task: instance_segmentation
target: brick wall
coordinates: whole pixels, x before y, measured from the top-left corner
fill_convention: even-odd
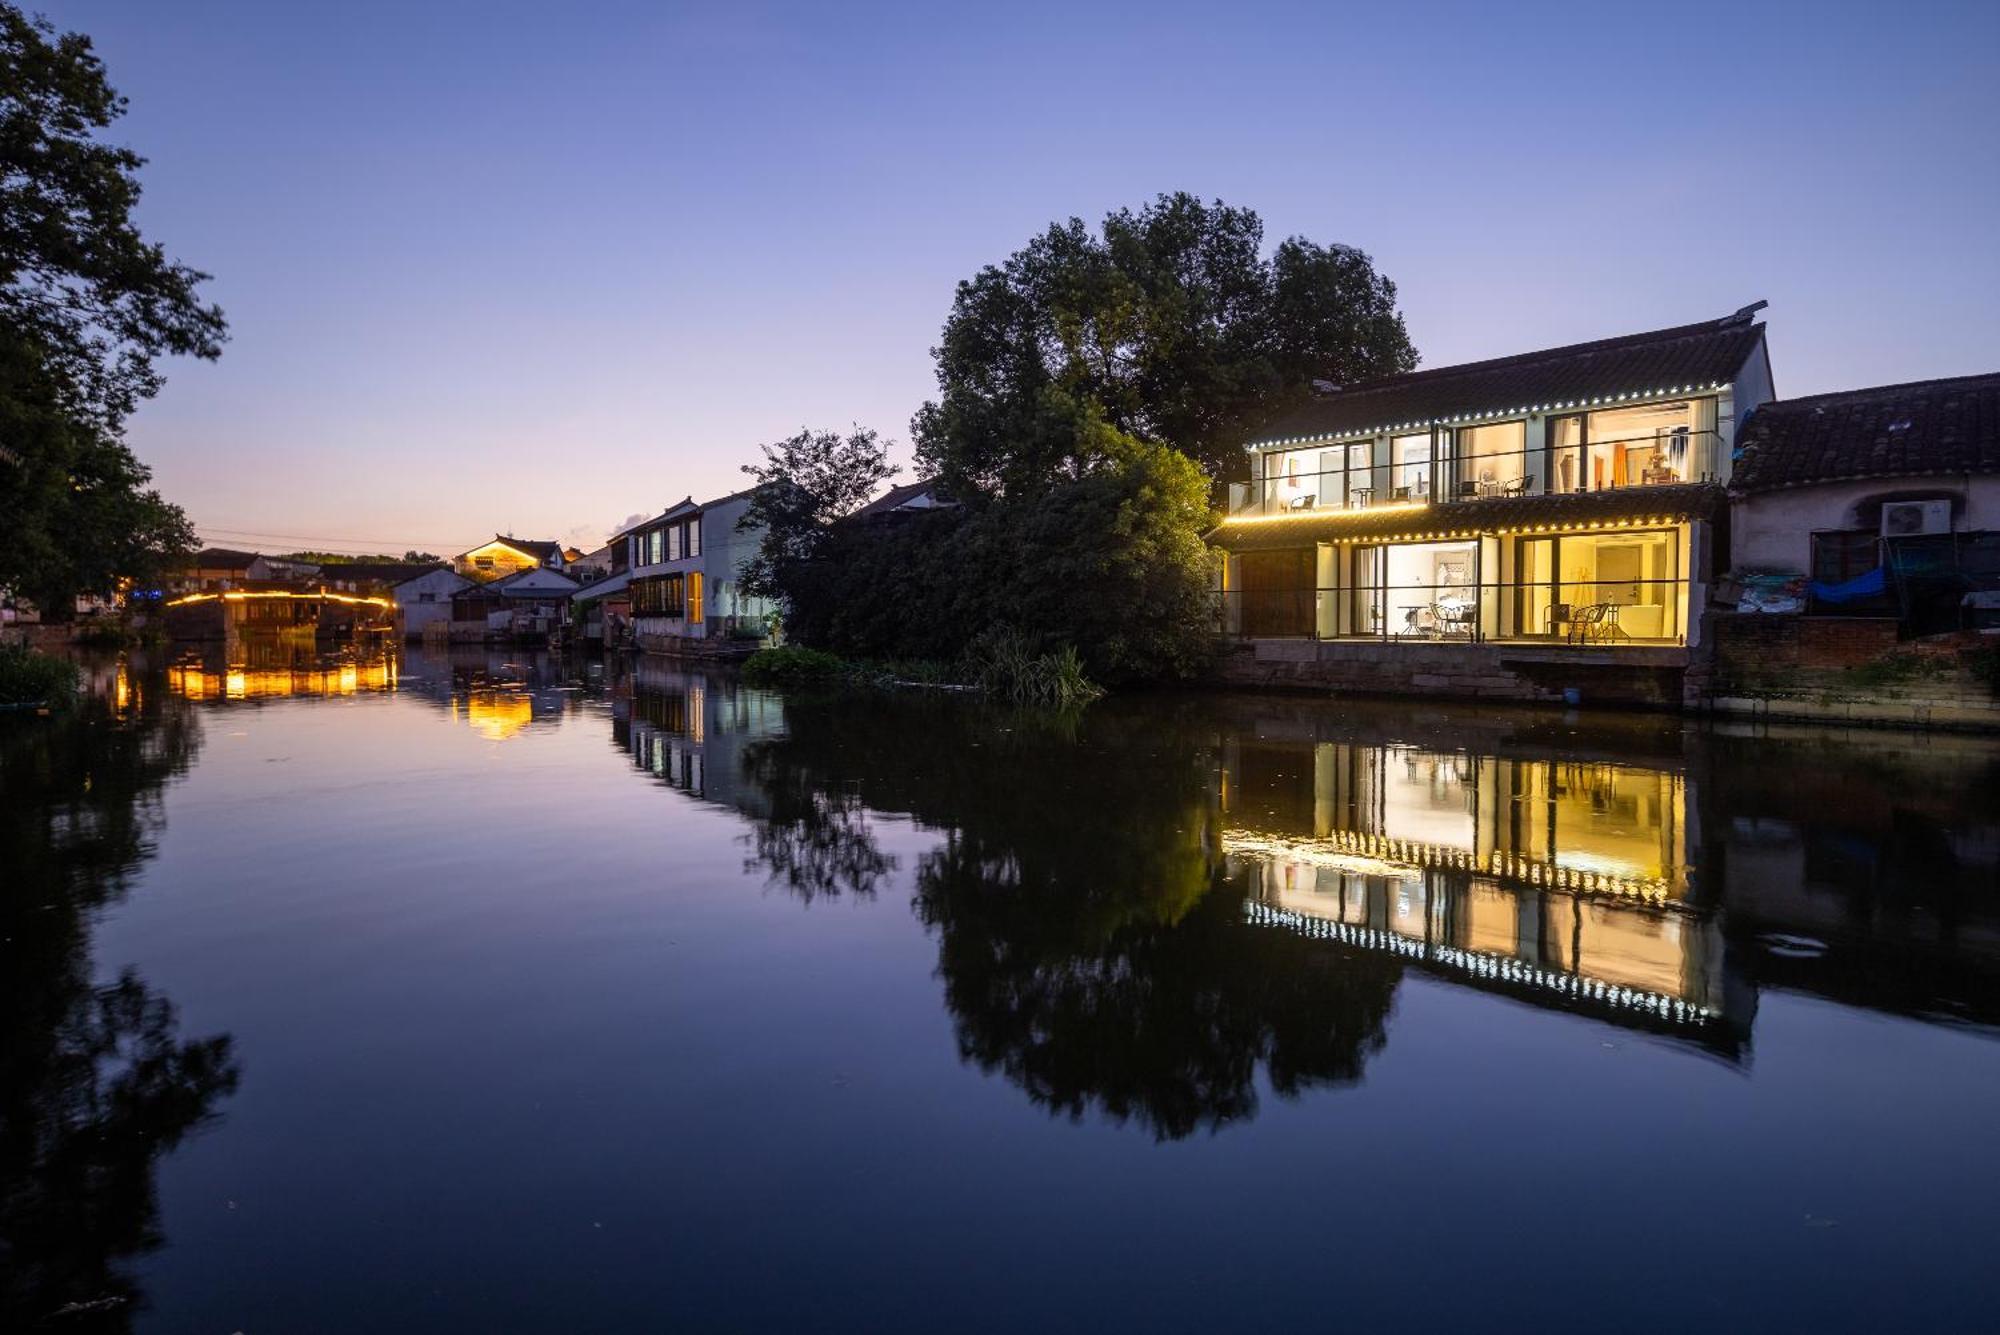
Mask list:
[[[1893,618],[1831,618],[1759,614],[1712,613],[1709,621],[1718,675],[1729,681],[1752,680],[1775,671],[1852,668],[1875,660],[1898,647],[1898,621]]]

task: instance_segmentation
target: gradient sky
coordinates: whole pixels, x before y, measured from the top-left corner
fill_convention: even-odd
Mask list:
[[[42,0],[55,24],[90,32],[132,111],[114,133],[148,157],[141,225],[172,254],[211,273],[233,335],[219,364],[172,363],[169,386],[131,424],[131,441],[210,541],[243,547],[458,551],[497,530],[593,545],[629,515],[736,489],[756,446],[802,426],[872,425],[901,442],[933,382],[929,355],[957,282],[1062,216],[1090,218],[1176,188],[1258,209],[1271,242],[1291,233],[1364,248],[1395,283],[1424,365],[1437,366],[1716,316],[1766,297],[1779,395],[2000,369],[2000,4],[1366,5],[713,5]]]

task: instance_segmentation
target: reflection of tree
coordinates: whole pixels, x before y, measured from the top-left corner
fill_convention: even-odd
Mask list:
[[[1051,1111],[1076,1117],[1093,1108],[1171,1139],[1254,1115],[1259,1069],[1281,1095],[1359,1078],[1367,1055],[1378,1047],[1401,970],[1396,962],[1241,924],[1239,894],[1222,885],[1216,848],[1219,815],[1210,794],[1214,724],[1151,701],[1106,702],[1067,720],[996,712],[964,699],[888,695],[856,709],[854,699],[787,701],[785,734],[753,745],[743,771],[770,803],[774,818],[756,823],[757,861],[805,895],[874,884],[892,866],[876,846],[865,812],[902,812],[945,832],[943,844],[916,867],[915,912],[939,937],[939,973],[965,1058],[1005,1074]]]
[[[118,717],[98,701],[77,717],[0,729],[0,847],[7,849],[8,887],[0,899],[0,934],[7,964],[0,971],[0,1292],[0,1326],[31,1329],[60,1315],[62,1329],[125,1329],[139,1295],[123,1264],[159,1244],[153,1171],[158,1158],[211,1116],[215,1102],[234,1088],[238,1077],[228,1037],[183,1041],[170,1004],[129,971],[107,987],[91,983],[89,924],[94,914],[126,893],[133,873],[152,853],[162,784],[189,766],[200,742],[196,716],[155,682],[134,681],[130,706]]]
[[[766,871],[770,884],[780,885],[803,901],[847,895],[858,898],[873,898],[882,879],[896,868],[897,859],[877,848],[866,810],[854,796],[813,788],[804,776],[784,765],[781,753],[760,745],[745,756],[745,778],[759,785],[770,805],[769,815],[752,823],[750,868]]]

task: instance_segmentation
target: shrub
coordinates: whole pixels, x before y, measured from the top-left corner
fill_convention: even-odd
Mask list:
[[[1011,626],[1031,659],[1072,649],[1085,675],[1109,684],[1192,675],[1206,660],[1214,641],[1208,558],[1198,530],[1208,521],[1206,476],[1172,449],[1121,438],[1098,468],[1032,496],[839,526],[821,557],[787,573],[787,632],[792,641],[860,660],[965,662],[984,637]]]
[[[788,685],[835,680],[851,674],[852,666],[836,655],[818,650],[795,647],[762,648],[745,660],[742,669],[743,680],[754,685]]]
[[[66,660],[19,646],[0,646],[0,704],[36,704],[65,705],[72,702],[76,695],[78,674],[75,665]]]
[[[1053,652],[1037,653],[1029,640],[1010,628],[998,628],[978,638],[970,648],[966,658],[967,680],[989,695],[1018,703],[1066,708],[1092,700],[1103,693],[1088,677],[1075,647],[1066,645]]]

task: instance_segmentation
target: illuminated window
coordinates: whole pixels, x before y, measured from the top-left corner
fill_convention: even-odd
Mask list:
[[[703,601],[703,576],[699,571],[690,573],[687,577],[686,608],[686,619],[692,623],[700,623],[704,620]]]

